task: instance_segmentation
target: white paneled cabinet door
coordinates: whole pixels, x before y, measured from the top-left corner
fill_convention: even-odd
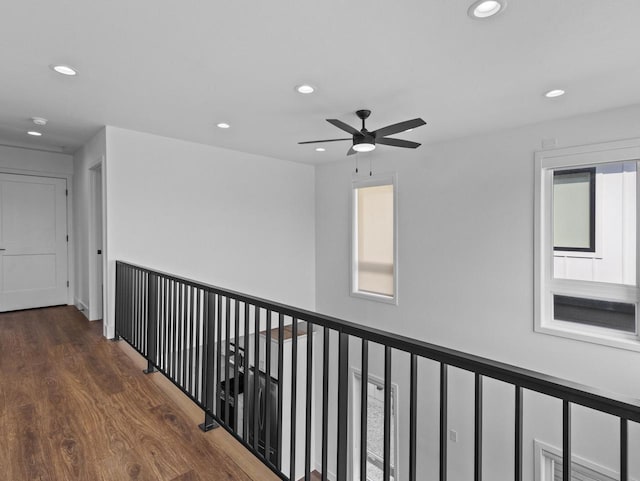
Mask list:
[[[7,174],[0,174],[0,312],[64,304],[67,304],[67,269],[67,214],[66,179]]]

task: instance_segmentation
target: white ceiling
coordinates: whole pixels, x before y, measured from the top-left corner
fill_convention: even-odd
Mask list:
[[[471,20],[465,12],[473,0],[322,0],[169,1],[165,0],[7,0],[0,16],[0,142],[73,152],[105,124],[301,162],[325,162],[344,158],[349,142],[328,144],[326,153],[316,153],[312,146],[298,146],[297,141],[343,137],[343,133],[323,120],[334,117],[358,126],[354,111],[363,107],[374,111],[367,125],[370,130],[420,115],[429,125],[398,136],[425,143],[640,102],[640,0],[511,0],[503,14],[485,21]],[[50,119],[43,138],[33,139],[25,134],[33,115]],[[60,77],[47,67],[54,63],[66,63],[80,70],[77,78]],[[302,96],[293,87],[305,81],[317,86],[317,94]],[[565,88],[568,95],[552,101],[541,95],[550,88]],[[222,131],[214,125],[224,120],[233,128]]]

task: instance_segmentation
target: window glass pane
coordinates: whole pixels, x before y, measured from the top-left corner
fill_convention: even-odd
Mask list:
[[[581,169],[581,171],[555,171],[553,178],[553,212],[554,246],[553,273],[555,278],[629,285],[636,285],[636,180],[637,172],[636,161],[600,165],[591,169]],[[592,233],[595,250],[577,248],[577,245],[587,245],[587,207],[589,196],[587,195],[589,170],[593,171],[594,187],[594,211],[591,215],[595,229]],[[559,242],[563,244],[568,250],[558,249]]]
[[[624,332],[633,333],[636,331],[636,308],[634,304],[626,303],[614,302],[558,295],[554,295],[554,319],[587,325],[619,330]]]
[[[357,189],[357,276],[358,290],[394,297],[394,206],[393,185],[381,185],[383,186],[366,187]]]
[[[554,172],[553,204],[554,208],[554,248],[561,250],[595,250],[593,233],[595,213],[593,209],[592,194],[596,194],[592,188],[594,169],[583,169],[571,171],[558,171]]]

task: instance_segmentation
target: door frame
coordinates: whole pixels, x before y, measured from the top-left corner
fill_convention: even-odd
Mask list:
[[[89,167],[90,185],[90,200],[88,261],[89,273],[89,306],[88,319],[91,321],[105,319],[106,303],[106,238],[105,188],[104,155],[100,159]],[[97,226],[95,213],[97,209],[98,200],[97,195],[98,191],[97,186],[98,178],[100,179],[102,234],[101,244],[97,238]],[[98,264],[96,252],[100,243],[102,246],[102,276],[101,285],[99,284],[98,273]],[[102,309],[98,309],[100,292],[102,289]]]
[[[363,381],[362,370],[357,367],[351,367],[350,372],[349,393],[350,405],[349,409],[352,416],[351,426],[348,432],[348,442],[351,449],[351,454],[348,458],[347,463],[348,474],[354,479],[360,479],[360,425],[361,405],[360,388]],[[394,478],[396,480],[401,479],[399,475],[399,439],[398,435],[399,429],[399,413],[398,394],[399,388],[398,383],[391,381],[391,395],[393,408],[392,415],[395,419],[392,427],[394,443],[391,447],[394,455],[395,464],[394,469],[395,473]],[[367,383],[376,385],[379,388],[384,389],[384,379],[369,371]]]
[[[69,240],[67,243],[67,276],[69,283],[67,290],[67,305],[74,305],[75,279],[75,261],[74,256],[75,248],[73,216],[73,174],[66,174],[58,172],[53,172],[12,168],[6,167],[0,167],[0,173],[23,175],[35,177],[39,177],[65,179],[67,194],[66,199],[67,219],[66,223],[67,233]]]

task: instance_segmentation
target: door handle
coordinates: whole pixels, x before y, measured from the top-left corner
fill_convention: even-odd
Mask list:
[[[6,249],[4,248],[0,248],[0,251],[6,251]]]

